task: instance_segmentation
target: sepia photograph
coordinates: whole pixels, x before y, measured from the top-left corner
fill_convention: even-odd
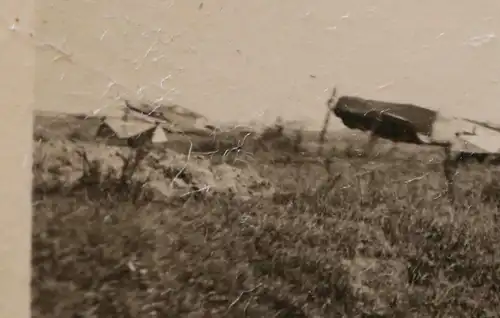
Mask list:
[[[53,0],[36,3],[34,31],[27,32],[13,19],[10,32],[21,32],[35,52],[32,146],[31,305],[31,317],[288,317],[500,317],[500,46],[498,40],[500,2],[414,1],[242,1],[210,0],[189,1],[131,0],[75,1]]]

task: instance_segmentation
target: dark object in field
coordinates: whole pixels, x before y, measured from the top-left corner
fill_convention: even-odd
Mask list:
[[[400,104],[370,100],[366,100],[358,97],[346,96],[342,96],[338,100],[333,109],[333,113],[350,129],[358,129],[364,131],[371,131],[379,137],[391,140],[395,142],[403,142],[419,144],[423,143],[419,135],[432,136],[432,127],[437,117],[437,112],[435,111],[411,104]]]
[[[445,116],[434,110],[413,104],[389,102],[367,99],[355,96],[336,96],[336,87],[327,103],[328,108],[319,138],[319,153],[322,149],[330,117],[333,114],[341,120],[346,127],[370,133],[370,137],[364,152],[366,156],[371,152],[377,140],[381,138],[393,141],[421,145],[437,146],[443,148],[445,153],[444,169],[448,184],[452,184],[452,179],[457,163],[474,158],[481,162],[498,163],[500,158],[500,126],[464,118]]]

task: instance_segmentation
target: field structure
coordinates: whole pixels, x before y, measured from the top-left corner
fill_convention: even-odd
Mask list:
[[[337,96],[337,90],[335,86],[331,96],[328,100],[326,113],[318,140],[318,154],[321,154],[322,148],[331,115],[338,117],[347,128],[367,133],[369,137],[362,155],[369,156],[378,139],[383,139],[398,143],[438,147],[442,150],[445,157],[443,161],[443,171],[447,181],[449,199],[454,199],[454,178],[459,164],[474,161],[494,165],[499,163],[500,155],[500,124],[491,122],[482,122],[468,118],[446,115],[436,110],[407,102],[403,103],[390,102],[370,99],[365,99],[358,96]]]
[[[500,312],[500,172],[497,167],[471,162],[463,166],[455,176],[456,200],[449,200],[442,170],[443,154],[433,148],[380,141],[369,158],[358,154],[368,137],[348,131],[330,132],[326,139],[324,155],[316,153],[318,132],[300,130],[282,123],[260,130],[250,128],[219,128],[205,134],[165,130],[163,140],[129,148],[128,144],[97,142],[95,137],[103,118],[37,112],[35,116],[33,165],[32,302],[33,317],[498,317]]]

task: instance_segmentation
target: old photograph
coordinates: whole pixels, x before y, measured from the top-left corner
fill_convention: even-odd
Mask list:
[[[405,1],[237,1],[215,0],[183,1],[74,1],[50,0],[36,5],[36,31],[30,36],[36,48],[35,97],[33,121],[31,307],[32,317],[498,317],[500,313],[500,110],[500,21],[493,16],[500,8],[500,2]]]

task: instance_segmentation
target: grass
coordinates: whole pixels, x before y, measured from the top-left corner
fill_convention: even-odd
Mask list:
[[[269,155],[254,159],[253,166],[275,184],[278,191],[271,197],[241,201],[236,195],[220,194],[209,197],[192,197],[180,202],[133,202],[125,196],[89,199],[88,190],[63,194],[37,191],[34,196],[32,308],[34,317],[497,317],[500,312],[500,270],[499,185],[496,170],[473,164],[463,169],[458,178],[457,202],[451,203],[442,192],[445,187],[438,156],[428,153],[387,153],[374,161],[346,156],[343,150],[334,154],[330,177],[318,164],[290,162],[273,163]],[[34,172],[47,162],[35,162]]]

